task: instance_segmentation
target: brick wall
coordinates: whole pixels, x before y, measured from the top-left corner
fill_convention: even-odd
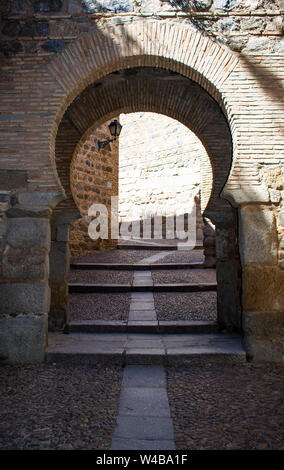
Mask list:
[[[118,196],[118,141],[115,141],[98,150],[98,140],[103,141],[110,137],[108,127],[109,121],[98,128],[86,139],[81,141],[76,149],[72,160],[70,174],[70,181],[73,198],[81,214],[81,219],[75,222],[74,226],[70,232],[70,246],[71,252],[74,256],[91,252],[95,249],[104,249],[116,246],[116,240],[102,240],[100,239],[96,241],[92,240],[88,233],[88,229],[90,222],[93,218],[88,216],[89,208],[94,204],[104,204],[108,210],[109,214],[111,209],[111,196]],[[110,223],[109,225],[109,236],[110,234]]]
[[[119,119],[123,126],[119,143],[119,215],[122,222],[135,220],[138,215],[142,216],[148,213],[152,215],[180,215],[191,211],[192,206],[197,198],[197,215],[198,229],[202,227],[202,219],[199,206],[201,174],[202,174],[201,161],[208,159],[205,149],[195,135],[178,122],[165,116],[153,113],[122,114]],[[211,188],[209,179],[205,184],[210,196]],[[206,195],[203,202],[206,208]],[[202,238],[202,231],[197,234]]]

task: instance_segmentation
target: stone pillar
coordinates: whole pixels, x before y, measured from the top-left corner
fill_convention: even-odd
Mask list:
[[[51,302],[49,314],[48,325],[50,330],[54,330],[63,329],[69,322],[68,288],[67,276],[69,272],[70,268],[69,232],[72,225],[80,216],[79,212],[66,213],[56,212],[51,219],[51,239],[50,262],[50,269],[49,284],[51,291]]]
[[[244,343],[249,360],[257,362],[269,361],[283,362],[284,354],[284,271],[278,264],[278,244],[275,217],[272,208],[268,205],[241,205],[240,210],[240,251],[242,267],[243,285],[242,294]]]
[[[217,301],[218,323],[220,331],[241,331],[241,273],[238,247],[237,220],[237,211],[230,206],[224,207],[220,210],[210,211],[210,218],[215,225],[216,245],[216,265],[217,287]],[[213,264],[208,264],[208,268],[214,265]]]
[[[216,239],[215,230],[214,226],[209,219],[205,218],[204,219],[204,225],[202,229],[203,233],[204,258],[204,266],[208,268],[212,268],[216,267]]]
[[[56,193],[25,192],[12,195],[7,193],[5,215],[2,213],[0,222],[2,258],[0,284],[0,357],[12,363],[39,362],[44,359],[44,353],[47,342],[47,321],[50,302],[50,290],[48,284],[49,271],[50,225],[51,205],[60,195]]]
[[[237,215],[236,210],[232,209],[222,214],[222,217],[218,219],[216,226],[216,251],[217,261],[216,265],[217,287],[217,300],[218,320],[219,326],[221,330],[234,331],[240,332],[242,328],[241,319],[242,312],[241,305],[241,270],[238,243],[238,234]]]

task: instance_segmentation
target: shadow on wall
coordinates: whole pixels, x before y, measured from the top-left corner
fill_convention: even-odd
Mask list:
[[[267,94],[271,96],[271,98],[276,99],[281,105],[284,109],[284,90],[283,81],[279,78],[268,68],[260,64],[260,65],[253,63],[248,57],[244,55],[240,55],[240,61],[244,63],[251,73],[256,79],[260,87],[264,89]]]

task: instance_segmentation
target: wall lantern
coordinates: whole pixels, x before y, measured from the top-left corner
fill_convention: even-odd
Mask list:
[[[100,151],[100,149],[105,147],[108,143],[115,141],[119,136],[121,132],[122,126],[116,119],[109,124],[109,129],[110,133],[113,138],[110,138],[106,140],[102,141],[98,140],[98,151]]]

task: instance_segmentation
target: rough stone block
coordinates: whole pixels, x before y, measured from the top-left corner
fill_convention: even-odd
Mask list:
[[[247,206],[241,210],[240,217],[240,238],[239,236],[240,253],[242,265],[253,263],[276,264],[278,255],[277,250],[277,236],[273,212],[256,207]]]
[[[49,52],[58,52],[64,47],[65,43],[66,42],[62,41],[53,40],[51,41],[46,41],[41,47],[45,50]]]
[[[279,338],[259,339],[252,336],[245,336],[244,341],[244,347],[246,351],[248,361],[259,363],[268,362],[277,362],[284,363],[284,338]]]
[[[230,331],[235,330],[239,331],[241,326],[240,287],[240,274],[238,265],[233,262],[218,262],[216,267],[217,283],[217,290],[218,294],[217,298],[218,322],[221,327]]]
[[[273,338],[284,338],[284,312],[243,312],[243,329],[246,335],[258,337],[258,339]]]
[[[214,0],[213,4],[214,8],[219,9],[225,10],[228,11],[233,9],[236,5],[237,1],[235,0]]]
[[[16,251],[8,249],[4,254],[2,264],[3,276],[8,279],[29,280],[41,280],[48,279],[49,271],[49,261],[47,253],[36,254],[26,253],[20,251]]]
[[[260,266],[248,266],[243,269],[243,277],[242,288],[243,292],[242,299],[243,308],[247,311],[267,312],[274,311],[284,311],[284,271],[277,266],[275,267],[258,265]]]
[[[234,226],[231,225],[227,227],[216,227],[216,254],[218,259],[229,259],[234,257],[235,251],[235,233]]]
[[[50,330],[62,329],[69,321],[69,315],[68,292],[68,284],[66,280],[61,281],[55,280],[57,281],[50,281],[51,297],[51,303],[49,315],[48,320],[48,325]]]
[[[38,282],[36,283],[0,283],[0,296],[1,300],[0,311],[1,315],[12,315],[12,316],[28,314],[44,314],[49,311],[50,301],[50,290],[48,284],[45,282]]]
[[[35,14],[36,13],[53,12],[57,12],[61,11],[63,3],[62,0],[37,0],[33,2]]]
[[[28,191],[24,192],[18,193],[17,198],[20,205],[27,206],[46,206],[55,207],[62,199],[62,193],[54,191],[52,192],[43,192],[39,191],[29,192]]]
[[[69,271],[70,261],[70,253],[68,243],[64,242],[52,241],[51,246],[49,257],[50,261],[50,279],[62,279],[66,276]]]
[[[47,315],[33,317],[31,316],[26,316],[13,318],[9,317],[0,318],[0,355],[1,359],[6,360],[11,363],[23,363],[42,362],[44,359],[46,341],[47,325]]]
[[[133,7],[130,1],[128,0],[107,0],[103,2],[103,11],[108,12],[113,12],[117,13],[124,12],[129,12],[133,11]]]
[[[57,229],[56,240],[62,242],[67,242],[69,241],[69,237],[70,225],[61,225],[57,227]]]
[[[7,234],[7,242],[12,248],[17,249],[22,249],[22,250],[35,248],[39,249],[43,249],[48,251],[50,247],[50,229],[49,222],[43,219],[27,218],[17,218],[15,219],[9,219]]]

